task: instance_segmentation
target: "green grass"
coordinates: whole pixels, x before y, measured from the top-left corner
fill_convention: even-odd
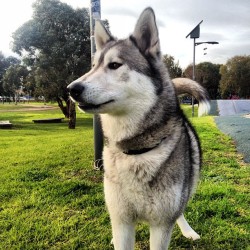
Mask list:
[[[0,112],[0,120],[10,120],[14,125],[13,129],[0,129],[0,153],[1,157],[0,166],[0,249],[102,249],[106,250],[113,249],[110,244],[111,236],[111,229],[108,215],[105,208],[102,183],[103,172],[93,170],[93,145],[92,116],[84,114],[77,114],[77,126],[75,130],[68,130],[66,121],[58,124],[33,124],[32,119],[63,116],[58,109],[46,111],[22,111],[22,107],[18,106],[18,112]],[[170,249],[214,249],[249,249],[249,165],[242,163],[241,156],[236,153],[234,142],[228,137],[224,135],[217,129],[212,117],[190,119],[200,135],[203,151],[203,167],[201,180],[196,193],[186,210],[186,217],[192,226],[201,236],[201,240],[193,242],[184,238],[176,226],[174,230]],[[136,249],[144,250],[148,249],[149,230],[145,224],[139,224],[137,228],[137,240]],[[190,114],[190,106],[184,106],[185,112]],[[5,108],[8,104],[0,105],[0,111]]]

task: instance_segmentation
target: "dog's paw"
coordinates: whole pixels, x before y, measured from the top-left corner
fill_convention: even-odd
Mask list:
[[[200,239],[200,235],[198,234],[193,230],[188,230],[190,231],[186,231],[182,232],[183,236],[185,236],[185,237],[194,241]]]

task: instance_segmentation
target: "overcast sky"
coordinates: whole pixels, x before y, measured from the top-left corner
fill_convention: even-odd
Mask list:
[[[196,63],[207,61],[214,63],[225,63],[230,58],[236,55],[250,55],[250,0],[151,0],[101,0],[101,13],[102,19],[108,19],[110,25],[111,33],[118,38],[123,38],[132,33],[138,17],[144,8],[151,6],[155,10],[160,36],[161,46],[163,54],[169,54],[175,57],[176,61],[179,60],[180,65],[184,68],[193,61],[193,39],[185,37],[202,19],[203,21],[200,27],[201,34],[197,42],[210,41],[218,41],[219,45],[207,45],[203,44],[196,47]],[[10,42],[11,44],[11,34],[26,21],[30,19],[32,15],[32,3],[36,0],[0,0],[0,49],[6,56],[11,55]],[[89,7],[91,0],[61,0],[75,8],[80,7]]]

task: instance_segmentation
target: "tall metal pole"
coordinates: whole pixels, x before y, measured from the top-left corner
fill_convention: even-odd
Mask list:
[[[103,167],[102,153],[103,147],[103,136],[100,118],[99,115],[94,115],[93,119],[94,137],[94,167],[97,169],[102,169]],[[101,19],[101,15],[100,0],[90,0],[90,26],[91,52],[91,56],[92,66],[93,64],[93,57],[96,50],[95,46],[94,33],[95,20],[97,19]]]
[[[202,20],[186,37],[186,38],[190,36],[190,38],[194,39],[193,52],[193,77],[192,77],[195,82],[195,50],[196,42],[196,38],[199,38],[200,36],[200,24],[204,21]],[[194,117],[194,98],[192,95],[192,117]]]
[[[192,77],[195,82],[195,52],[196,42],[196,38],[193,38],[194,42],[193,49],[193,76]],[[194,98],[192,95],[192,117],[194,117]]]

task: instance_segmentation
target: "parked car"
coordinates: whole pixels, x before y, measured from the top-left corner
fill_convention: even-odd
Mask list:
[[[11,102],[11,98],[9,97],[4,96],[0,96],[0,102]]]
[[[180,99],[180,103],[183,104],[187,104],[192,105],[192,97],[190,96],[182,96]],[[197,104],[198,102],[195,98],[194,100],[194,104]]]

